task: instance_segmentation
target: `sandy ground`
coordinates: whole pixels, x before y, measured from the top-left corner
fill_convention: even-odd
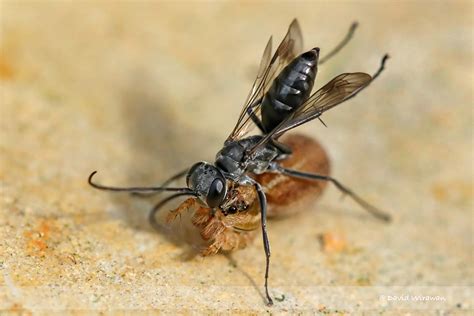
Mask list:
[[[0,203],[0,310],[45,313],[49,310],[137,310],[160,309],[166,312],[317,312],[330,314],[375,311],[385,313],[452,311],[462,314],[473,308],[473,131],[472,2],[432,2],[262,3],[258,4],[203,2],[171,4],[162,2],[124,3],[2,2],[0,58],[1,102],[0,159],[1,196]],[[147,222],[147,213],[155,201],[93,190],[85,182],[90,171],[100,170],[100,181],[112,184],[155,184],[198,160],[211,160],[232,128],[254,77],[264,45],[271,34],[278,43],[293,17],[300,19],[307,49],[317,46],[326,52],[342,38],[352,20],[361,22],[355,38],[337,57],[320,68],[317,87],[344,71],[374,72],[384,52],[392,56],[382,77],[358,97],[324,115],[328,129],[317,122],[299,128],[299,132],[318,138],[331,156],[333,175],[375,204],[389,211],[395,219],[388,225],[376,221],[331,186],[313,206],[292,217],[268,223],[272,254],[270,291],[278,300],[270,309],[263,301],[264,255],[260,239],[229,256],[219,255],[206,258],[189,255],[191,249],[172,234],[154,231]],[[321,246],[321,235],[332,245]]]

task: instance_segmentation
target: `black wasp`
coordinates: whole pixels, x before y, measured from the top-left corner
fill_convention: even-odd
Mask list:
[[[250,187],[254,190],[259,219],[257,224],[261,227],[266,258],[265,281],[265,290],[269,305],[273,304],[268,288],[270,249],[266,226],[267,212],[267,201],[263,188],[252,176],[267,173],[277,173],[290,177],[330,182],[378,219],[390,221],[389,215],[377,209],[359,197],[337,180],[329,176],[303,172],[282,167],[279,163],[292,155],[292,149],[278,141],[285,132],[317,118],[324,124],[321,117],[324,112],[352,98],[368,86],[383,71],[388,55],[383,57],[379,68],[373,76],[362,72],[346,73],[337,76],[318,90],[311,94],[319,65],[337,53],[350,39],[357,25],[353,24],[343,41],[324,57],[320,59],[320,51],[317,47],[302,53],[302,37],[299,24],[295,18],[290,25],[287,34],[272,56],[272,37],[268,42],[264,51],[256,79],[233,130],[216,156],[215,163],[200,162],[172,177],[160,187],[109,187],[92,182],[95,171],[89,177],[89,184],[98,189],[116,191],[126,191],[145,194],[166,191],[175,193],[158,203],[151,213],[151,217],[168,201],[181,196],[190,196],[209,212],[209,220],[219,215],[222,220],[240,215],[242,219],[251,212],[250,201],[236,199],[236,186]],[[186,176],[187,187],[168,187],[167,185],[182,176]],[[255,125],[260,131],[259,135],[247,136]]]

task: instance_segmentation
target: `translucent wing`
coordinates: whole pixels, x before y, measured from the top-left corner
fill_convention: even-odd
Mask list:
[[[279,124],[272,132],[268,134],[257,144],[250,151],[251,154],[259,147],[263,145],[272,138],[277,138],[285,132],[298,126],[321,116],[324,112],[353,97],[360,91],[370,84],[372,77],[365,73],[345,73],[337,76],[324,86],[318,90],[312,95],[290,116]]]
[[[282,124],[281,128],[278,129],[277,134],[280,135],[286,131],[318,117],[328,110],[351,98],[370,83],[373,77],[365,73],[357,72],[359,73],[344,73],[334,78],[324,86],[315,92],[302,106],[297,109],[291,118]]]
[[[285,66],[295,58],[301,52],[303,44],[302,35],[298,21],[295,18],[290,25],[287,33],[275,52],[275,54],[270,59],[272,48],[272,37],[268,42],[263,54],[258,73],[249,95],[239,116],[237,123],[232,132],[226,140],[229,141],[240,139],[248,133],[254,126],[252,117],[261,118],[260,113],[261,101],[268,90],[273,81]]]

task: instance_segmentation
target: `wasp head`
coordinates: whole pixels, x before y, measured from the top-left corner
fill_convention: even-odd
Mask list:
[[[218,208],[225,198],[227,193],[226,180],[221,171],[213,165],[205,162],[198,162],[190,168],[186,179],[188,188],[189,188],[198,194],[199,198],[211,208]]]

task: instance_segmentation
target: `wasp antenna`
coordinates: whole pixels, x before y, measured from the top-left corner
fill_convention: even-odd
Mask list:
[[[139,192],[149,192],[166,191],[186,193],[192,194],[195,192],[188,188],[180,188],[158,187],[117,187],[107,186],[93,182],[92,180],[97,171],[94,171],[89,175],[88,180],[89,185],[97,189],[104,190],[112,191]]]
[[[97,173],[97,171],[93,171],[89,176],[88,179],[88,183],[92,186],[94,186],[94,183],[93,185],[92,180],[93,176]]]

